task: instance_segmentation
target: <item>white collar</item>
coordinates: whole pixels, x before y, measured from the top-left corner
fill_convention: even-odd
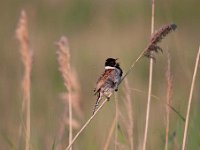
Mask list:
[[[115,69],[115,67],[107,66],[105,66],[105,70],[111,69]]]

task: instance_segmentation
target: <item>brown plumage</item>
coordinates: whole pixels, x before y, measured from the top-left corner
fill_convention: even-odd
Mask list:
[[[109,58],[108,58],[105,63],[105,70],[103,74],[101,75],[97,81],[96,86],[94,92],[95,95],[97,95],[97,98],[96,103],[93,111],[93,115],[103,95],[104,96],[109,100],[109,96],[113,91],[117,91],[118,85],[121,80],[122,72],[123,74],[121,67],[120,69],[119,63],[116,62],[117,59]]]
[[[95,95],[100,91],[101,87],[103,87],[106,82],[109,78],[109,77],[114,75],[115,70],[113,69],[107,69],[109,70],[105,70],[105,71],[100,77],[97,81],[95,90],[93,91],[95,92],[94,95]]]

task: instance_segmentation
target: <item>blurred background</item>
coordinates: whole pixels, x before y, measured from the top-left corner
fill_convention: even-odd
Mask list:
[[[17,0],[13,1],[9,0],[2,0],[0,7],[0,43],[1,47],[0,64],[0,141],[1,149],[23,149],[24,142],[22,137],[19,138],[19,127],[22,122],[22,98],[21,83],[23,75],[23,67],[19,50],[19,45],[16,39],[15,32],[20,14],[23,8],[27,13],[28,18],[31,48],[34,50],[34,57],[31,88],[31,149],[38,150],[51,149],[54,142],[57,144],[61,143],[64,148],[68,143],[68,128],[66,127],[62,141],[58,141],[57,138],[65,106],[59,95],[66,91],[58,67],[55,42],[63,35],[67,36],[69,40],[72,65],[76,70],[81,88],[81,106],[83,117],[75,116],[80,126],[90,117],[95,103],[96,98],[93,94],[93,90],[97,79],[104,69],[104,60],[109,57],[119,58],[120,64],[125,72],[130,65],[139,55],[149,42],[151,26],[151,0],[103,0],[99,1],[85,0]],[[164,149],[165,137],[165,109],[167,82],[166,80],[167,58],[167,50],[171,57],[171,72],[173,76],[173,95],[172,104],[184,117],[186,113],[187,104],[196,55],[200,44],[200,0],[173,0],[159,1],[155,0],[155,30],[167,23],[176,23],[178,27],[176,31],[167,36],[160,45],[165,52],[156,55],[156,63],[154,63],[153,82],[153,94],[160,98],[159,100],[152,99],[151,104],[150,122],[147,143],[147,150]],[[135,149],[140,149],[143,137],[147,98],[148,81],[149,61],[146,57],[137,63],[134,69],[128,76],[130,88],[140,90],[141,92],[130,90],[131,94],[134,120],[133,136]],[[115,105],[113,96],[82,134],[75,143],[74,149],[87,150],[99,150],[103,148],[115,114]],[[190,120],[187,149],[192,150],[200,149],[200,119],[198,115],[200,111],[199,91],[200,87],[200,76],[198,71],[195,87]],[[182,143],[184,122],[171,110],[169,141],[170,149],[179,149]],[[127,91],[124,91],[124,83],[119,88],[119,102],[122,115],[126,113],[123,100]],[[128,143],[123,125],[119,123],[122,126],[120,142],[125,145]],[[112,141],[109,149],[114,149]],[[79,130],[74,129],[74,134]]]

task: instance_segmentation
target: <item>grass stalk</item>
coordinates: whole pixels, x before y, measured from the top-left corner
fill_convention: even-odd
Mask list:
[[[131,98],[130,87],[128,81],[128,79],[125,79],[125,85],[124,83],[126,94],[126,98],[125,96],[126,102],[125,101],[127,113],[128,120],[127,129],[128,137],[130,145],[130,150],[133,150],[134,147],[133,142],[133,126],[134,128],[133,121],[134,123],[133,118],[133,113],[132,102]]]
[[[153,71],[153,58],[150,58],[149,74],[149,82],[148,95],[146,115],[145,130],[144,135],[143,146],[143,150],[146,150],[147,134],[148,132],[149,120],[150,109],[151,99],[152,83]],[[155,0],[152,0],[152,11],[151,26],[151,34],[153,34],[154,30],[154,20],[155,4]],[[153,52],[154,51],[150,52],[153,53]]]
[[[167,87],[166,103],[167,104],[166,106],[165,104],[166,110],[166,129],[165,144],[165,150],[168,150],[168,146],[169,132],[169,125],[170,119],[169,121],[170,115],[170,107],[168,105],[170,105],[171,107],[172,97],[172,93],[173,83],[172,83],[173,81],[171,73],[171,65],[170,56],[168,52],[168,58],[167,69],[166,73]]]
[[[104,146],[103,150],[108,150],[110,142],[111,141],[112,135],[116,126],[116,118],[114,118],[114,119],[111,126],[109,133]]]
[[[69,143],[71,143],[72,139],[72,134],[73,130],[72,125],[72,86],[73,88],[72,81],[72,75],[73,77],[70,59],[70,53],[69,46],[67,38],[63,36],[63,37],[59,38],[61,39],[56,43],[58,47],[58,52],[57,50],[58,57],[59,69],[62,75],[64,82],[64,84],[68,92],[68,98],[67,96],[68,102],[69,120]],[[64,115],[65,117],[68,115]],[[72,150],[72,148],[69,149]],[[66,102],[65,104],[67,104]]]
[[[86,122],[82,127],[73,138],[71,142],[70,144],[69,142],[69,144],[65,150],[69,150],[72,145],[78,137],[82,132],[88,125],[93,119],[101,108],[102,108],[107,101],[109,99],[106,98],[97,109],[94,113]],[[111,95],[110,93],[109,98]]]
[[[171,105],[167,103],[163,103],[168,107],[175,113],[176,113],[177,116],[184,122],[185,122],[185,118],[182,116],[180,112]],[[138,89],[128,88],[131,90],[141,93],[146,94],[144,91]],[[151,97],[157,100],[159,100],[162,101],[160,100],[162,99],[157,96],[152,94]]]
[[[24,65],[24,74],[22,82],[22,93],[23,101],[22,110],[25,114],[26,118],[25,127],[25,150],[29,150],[30,148],[30,131],[31,127],[30,120],[31,122],[30,115],[30,99],[31,81],[32,62],[32,55],[33,53],[30,47],[28,29],[28,23],[26,13],[25,11],[22,11],[21,14],[19,21],[18,26],[16,30],[16,35],[20,45],[20,48],[21,58]],[[27,111],[24,111],[25,110]]]
[[[118,100],[118,96],[116,92],[114,93],[115,95],[115,122],[116,120],[115,127],[115,150],[117,150],[118,140],[118,123],[119,109]]]
[[[71,143],[73,134],[72,123],[72,102],[71,93],[68,94],[69,98],[68,100],[69,102],[69,143]],[[72,147],[69,149],[72,150]]]
[[[184,132],[182,147],[182,150],[185,150],[187,138],[187,134],[190,116],[190,112],[192,99],[194,89],[195,79],[196,81],[196,76],[198,68],[200,53],[200,46],[199,49],[196,59],[194,71],[193,75],[192,80],[190,91],[187,108],[186,118]]]

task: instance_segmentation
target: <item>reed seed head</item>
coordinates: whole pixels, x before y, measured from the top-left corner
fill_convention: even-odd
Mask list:
[[[164,39],[171,31],[175,31],[175,30],[177,27],[177,25],[173,23],[169,24],[163,26],[154,33],[151,38],[150,43],[147,47],[144,53],[144,57],[145,56],[149,58],[153,58],[155,61],[155,57],[153,56],[153,52],[154,52],[158,53],[159,51],[163,52],[163,49],[157,45],[158,43],[162,41],[162,39]]]

